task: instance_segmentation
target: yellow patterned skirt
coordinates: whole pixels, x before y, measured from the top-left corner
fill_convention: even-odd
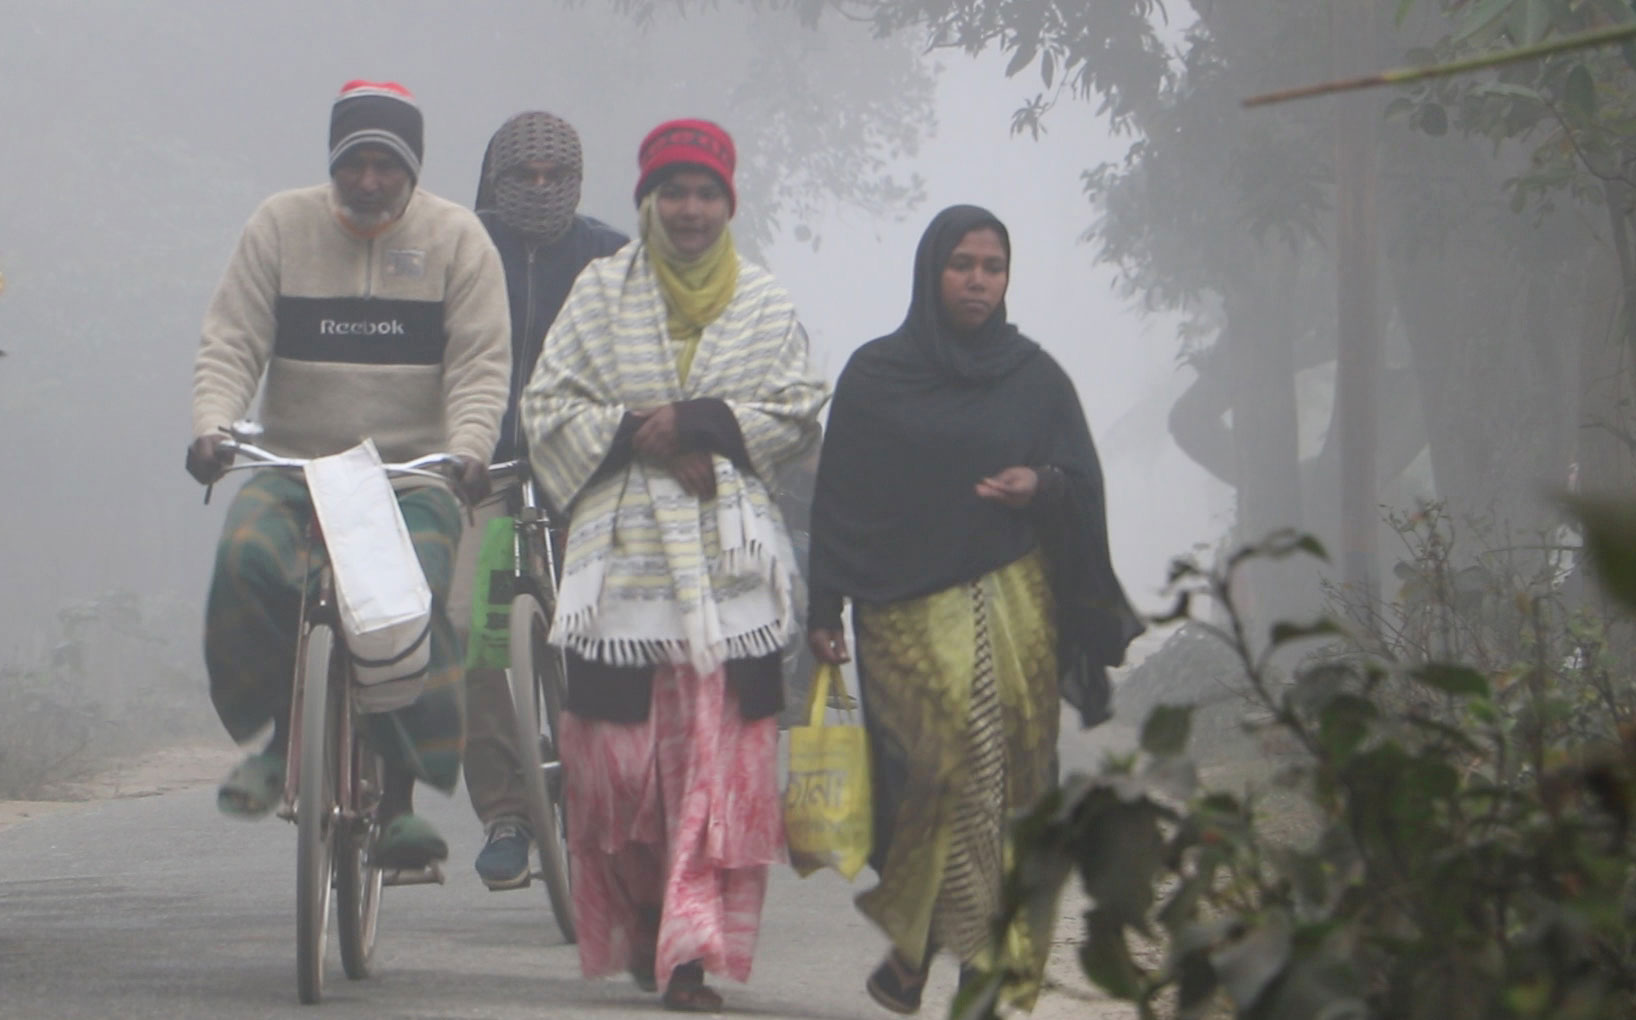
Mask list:
[[[1049,949],[1049,929],[1014,924],[996,958],[990,936],[1010,852],[1007,823],[1051,787],[1059,719],[1054,606],[1043,556],[1037,551],[981,578],[909,602],[857,607],[855,618],[860,675],[873,758],[876,845],[873,863],[881,883],[856,898],[860,911],[884,930],[905,961],[917,961],[942,948],[966,963],[981,966],[1003,965],[1039,980]]]

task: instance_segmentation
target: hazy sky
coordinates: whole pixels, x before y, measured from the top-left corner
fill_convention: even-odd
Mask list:
[[[721,30],[720,18],[644,35],[600,9],[515,0],[468,6],[431,2],[318,4],[313,0],[257,8],[183,0],[142,9],[114,0],[23,0],[0,39],[0,65],[13,72],[0,99],[9,156],[0,200],[0,266],[10,285],[0,306],[0,422],[0,472],[28,489],[0,503],[10,577],[0,592],[0,662],[51,638],[53,617],[63,605],[119,589],[200,600],[225,500],[207,510],[181,469],[197,323],[246,216],[270,192],[323,180],[328,103],[348,77],[401,78],[419,95],[427,120],[426,187],[460,202],[472,201],[483,144],[503,118],[521,109],[549,108],[568,116],[586,138],[586,211],[629,229],[636,146],[644,130],[666,116],[702,115],[733,124],[733,99],[720,82],[689,67],[687,39]],[[816,225],[824,242],[817,252],[787,236],[765,253],[796,299],[823,366],[833,378],[855,346],[896,326],[907,306],[914,244],[934,211],[955,201],[988,205],[1009,224],[1016,251],[1010,307],[1014,320],[1063,362],[1077,384],[1104,456],[1116,563],[1134,598],[1148,607],[1168,557],[1222,531],[1230,496],[1173,448],[1163,418],[1178,385],[1171,324],[1144,320],[1109,290],[1110,274],[1076,238],[1094,216],[1080,193],[1079,171],[1123,151],[1085,102],[1064,101],[1041,142],[1008,136],[1011,111],[1038,87],[1031,72],[1007,82],[999,58],[972,59],[943,54],[935,135],[905,167],[926,179],[929,200],[900,223],[840,210]],[[739,23],[725,43],[736,54],[757,37]],[[509,31],[520,20],[548,31]],[[323,7],[324,32],[307,16]]]

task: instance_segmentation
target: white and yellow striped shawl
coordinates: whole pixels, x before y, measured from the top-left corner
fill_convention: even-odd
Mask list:
[[[680,381],[666,328],[664,303],[644,245],[636,241],[611,256],[594,261],[580,274],[547,337],[520,406],[535,476],[553,504],[570,512],[571,524],[551,641],[591,660],[626,666],[673,664],[711,671],[727,660],[775,653],[785,644],[798,620],[790,540],[763,479],[817,438],[817,414],[828,398],[828,384],[810,368],[806,336],[787,294],[766,270],[743,262],[733,299],[703,334],[685,386]],[[687,494],[667,471],[640,461],[593,482],[626,413],[700,396],[725,400],[737,418],[753,472],[741,472],[724,457],[714,457],[717,497],[703,502]]]

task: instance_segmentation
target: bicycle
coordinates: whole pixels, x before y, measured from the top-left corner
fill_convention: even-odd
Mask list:
[[[437,862],[420,869],[383,869],[371,859],[380,828],[379,811],[383,787],[383,761],[360,738],[352,690],[356,678],[339,620],[331,568],[321,569],[315,594],[303,591],[292,690],[289,745],[284,786],[278,816],[297,825],[297,979],[300,1002],[313,1005],[322,999],[330,906],[333,892],[343,969],[349,980],[365,979],[372,970],[382,887],[445,882]],[[266,469],[301,470],[307,460],[278,456],[248,441],[260,431],[252,422],[233,425],[222,447],[245,459],[226,468],[224,472]],[[458,465],[450,454],[433,454],[406,463],[383,465],[390,477],[416,476],[449,481],[437,468]],[[308,561],[324,540],[315,513],[309,525],[303,554]],[[208,504],[213,486],[205,490]]]
[[[528,794],[530,818],[540,869],[531,876],[542,879],[559,930],[570,945],[577,940],[570,892],[571,878],[558,735],[567,695],[567,660],[564,652],[548,644],[550,624],[555,611],[561,567],[552,534],[564,528],[546,507],[525,459],[492,464],[489,470],[494,489],[505,494],[507,514],[513,519],[513,567],[508,615],[510,665],[508,673]]]

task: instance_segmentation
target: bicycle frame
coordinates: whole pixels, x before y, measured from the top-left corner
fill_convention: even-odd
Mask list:
[[[336,816],[330,821],[351,823],[357,820],[358,791],[354,789],[353,729],[350,668],[336,679],[340,696],[334,698],[340,746],[336,749],[337,789]],[[320,623],[330,625],[338,646],[344,649],[345,645],[334,600],[333,576],[327,564],[320,572],[316,596],[312,595],[308,586],[302,589],[296,662],[304,661],[308,639],[313,625]],[[305,677],[302,673],[301,682],[292,686],[289,728],[290,733],[283,798],[278,817],[294,822],[297,793],[299,788],[302,735],[302,708],[305,697]],[[323,545],[322,533],[315,515],[309,524],[306,544],[303,550],[303,577],[309,576],[314,549]]]
[[[515,522],[513,535],[514,557],[513,580],[517,590],[528,590],[545,605],[554,605],[560,568],[555,544],[551,534],[559,522],[545,505],[526,462],[517,460],[493,465],[490,472],[497,485],[506,481],[506,509]],[[549,590],[539,590],[543,583]]]

